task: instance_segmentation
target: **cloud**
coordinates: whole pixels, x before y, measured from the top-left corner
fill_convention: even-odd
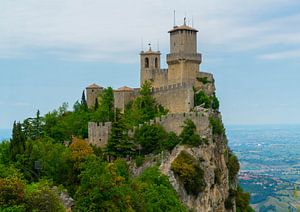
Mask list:
[[[35,56],[41,54],[54,55],[63,59],[92,61],[97,60],[105,60],[119,62],[131,63],[136,54],[141,48],[141,36],[147,42],[156,43],[159,39],[162,51],[167,51],[169,43],[166,31],[172,27],[173,9],[177,10],[177,24],[182,23],[181,19],[186,11],[190,21],[192,16],[195,27],[199,29],[199,42],[203,48],[210,50],[238,52],[264,48],[275,45],[300,45],[299,37],[300,29],[296,29],[295,24],[300,22],[300,15],[287,16],[281,13],[283,9],[293,7],[298,4],[296,0],[254,0],[250,1],[230,0],[225,4],[223,0],[203,1],[190,0],[186,1],[180,0],[175,2],[170,0],[161,1],[157,0],[130,0],[126,1],[114,0],[105,2],[94,0],[46,0],[42,1],[30,0],[2,0],[0,11],[0,57],[3,58]]]

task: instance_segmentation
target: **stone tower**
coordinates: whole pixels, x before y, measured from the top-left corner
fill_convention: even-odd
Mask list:
[[[140,69],[141,67],[140,82],[141,86],[146,81],[153,81],[155,77],[155,74],[159,72],[160,70],[160,52],[158,51],[152,51],[150,46],[149,51],[144,52],[143,50],[140,54]]]
[[[97,85],[97,84],[93,84],[91,85],[87,87],[86,86],[86,90],[87,102],[88,108],[91,108],[95,106],[95,103],[98,96],[103,90],[103,87]]]
[[[182,82],[190,83],[194,83],[196,79],[202,59],[201,54],[197,53],[197,30],[189,26],[187,26],[184,20],[184,25],[180,26],[174,26],[174,28],[169,31],[170,35],[170,54],[167,54],[168,74],[168,83],[171,84],[184,83]]]

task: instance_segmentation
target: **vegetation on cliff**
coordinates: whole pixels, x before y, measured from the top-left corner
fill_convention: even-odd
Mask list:
[[[150,84],[146,83],[140,91],[140,96],[128,104],[123,115],[113,108],[113,93],[111,88],[105,89],[92,109],[88,109],[84,93],[80,102],[75,103],[72,111],[68,110],[68,105],[64,104],[56,110],[48,113],[43,117],[37,112],[36,117],[27,119],[23,123],[15,122],[13,128],[13,135],[11,141],[0,143],[0,211],[54,211],[64,211],[67,206],[61,199],[62,192],[68,193],[74,200],[74,209],[78,211],[110,211],[114,210],[129,211],[188,211],[179,199],[167,177],[161,174],[157,167],[151,167],[143,171],[140,176],[133,176],[129,170],[129,164],[135,160],[137,165],[141,165],[148,155],[154,155],[166,151],[170,151],[179,143],[193,148],[207,143],[208,141],[200,137],[196,130],[195,124],[190,120],[185,121],[182,132],[179,136],[172,132],[168,133],[160,125],[153,125],[143,124],[151,119],[167,113],[166,109],[159,105],[150,94]],[[183,185],[188,194],[196,196],[206,187],[204,176],[205,172],[198,161],[186,152],[181,152],[173,162],[171,169]],[[112,121],[112,130],[107,147],[102,149],[89,145],[85,140],[89,134],[87,126],[89,121]],[[225,131],[220,119],[211,117],[210,121],[214,135],[224,135]],[[248,204],[246,194],[237,190],[232,195],[236,200],[238,207],[243,208]],[[232,181],[238,172],[236,158],[229,156],[228,167]],[[131,137],[127,133],[139,124],[143,125],[135,130]],[[220,179],[216,178],[216,183],[220,183]]]

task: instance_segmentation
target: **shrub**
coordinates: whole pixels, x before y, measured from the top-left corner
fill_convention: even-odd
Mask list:
[[[23,182],[20,178],[14,177],[12,178],[0,178],[0,206],[3,207],[8,207],[21,204],[24,202],[25,186]]]
[[[218,98],[214,95],[211,97],[211,105],[212,109],[217,110],[219,109],[219,104],[220,106]]]
[[[188,153],[186,151],[182,151],[172,163],[171,165],[171,169],[178,178],[180,182],[184,185],[184,187],[188,194],[193,194],[191,195],[197,196],[199,192],[204,191],[206,185],[204,177],[204,172],[199,165],[197,160]]]
[[[211,106],[211,100],[203,91],[199,91],[199,92],[195,94],[195,98],[194,103],[195,106],[204,105],[203,107],[206,108],[210,108]]]
[[[240,167],[237,157],[234,154],[230,153],[229,154],[228,159],[227,166],[229,173],[229,179],[231,182],[234,181],[235,178],[239,171]]]
[[[225,134],[225,129],[220,119],[218,118],[214,118],[216,117],[211,116],[209,119],[211,127],[212,127],[212,131],[214,135],[220,135],[220,136]]]
[[[184,123],[183,129],[179,137],[182,144],[185,144],[193,146],[198,146],[202,144],[203,142],[199,135],[196,132],[196,126],[191,119],[186,119]]]
[[[213,83],[207,79],[209,78],[207,77],[197,77],[197,80],[205,85],[205,84],[209,83]]]
[[[53,212],[51,211],[61,212],[65,211],[64,207],[60,201],[58,191],[50,187],[51,185],[46,181],[40,181],[40,182],[29,185],[26,190],[26,208],[30,211],[43,211],[48,212],[46,211]]]

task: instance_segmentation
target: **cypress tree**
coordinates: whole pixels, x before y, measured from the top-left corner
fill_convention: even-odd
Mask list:
[[[95,101],[94,110],[97,111],[99,107],[98,98],[96,98]]]
[[[10,152],[10,156],[13,161],[14,161],[17,159],[17,155],[22,154],[24,153],[25,149],[25,141],[26,139],[24,133],[23,133],[21,124],[18,122],[19,123],[14,122],[13,127],[12,134],[12,138],[10,144],[10,149],[9,147]]]
[[[85,91],[83,91],[82,94],[81,104],[83,107],[85,111],[87,108],[88,108],[86,99],[85,95]]]

